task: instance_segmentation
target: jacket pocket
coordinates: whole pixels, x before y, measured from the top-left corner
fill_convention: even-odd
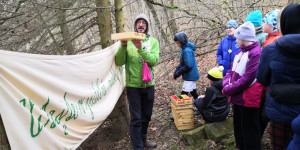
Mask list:
[[[243,91],[243,95],[244,105],[246,107],[250,107],[259,108],[260,106],[262,96],[263,92],[263,87],[260,83],[259,84],[256,80],[250,87]]]

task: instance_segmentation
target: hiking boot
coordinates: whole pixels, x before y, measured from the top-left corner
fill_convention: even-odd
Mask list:
[[[170,120],[174,122],[174,116],[172,114],[170,117]]]
[[[156,148],[157,146],[158,145],[154,142],[148,141],[149,140],[144,140],[143,143],[144,143],[144,147],[147,148]]]

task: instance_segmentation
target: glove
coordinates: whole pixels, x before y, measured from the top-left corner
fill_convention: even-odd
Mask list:
[[[173,76],[175,80],[176,79],[180,76],[180,75],[176,69]]]
[[[181,67],[182,66],[178,65],[175,70],[173,76],[174,79],[176,79],[181,75],[179,71]]]
[[[222,73],[224,69],[224,68],[221,64],[219,67],[219,69]]]

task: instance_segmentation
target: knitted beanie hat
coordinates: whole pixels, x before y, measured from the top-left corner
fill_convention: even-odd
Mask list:
[[[254,25],[249,21],[245,23],[236,29],[234,33],[234,36],[238,39],[246,41],[256,41],[255,38],[256,37],[255,32],[256,34],[255,30]]]
[[[282,35],[291,34],[299,34],[300,32],[300,18],[299,20],[300,12],[300,4],[291,4],[285,8],[284,9],[282,12],[280,22],[280,27]]]
[[[234,27],[235,29],[238,28],[238,22],[235,20],[229,20],[226,25],[226,27]]]
[[[280,11],[281,10],[275,9],[277,10],[274,10],[265,15],[265,18],[264,16],[263,21],[270,25],[276,29],[277,29],[277,18]]]
[[[207,78],[213,81],[217,81],[221,79],[223,79],[223,75],[222,71],[224,70],[220,70],[220,68],[215,67],[213,68],[208,71]]]
[[[252,22],[255,27],[258,27],[262,25],[262,14],[260,10],[258,10],[250,12],[248,16],[247,17],[245,22],[249,22],[248,21]]]

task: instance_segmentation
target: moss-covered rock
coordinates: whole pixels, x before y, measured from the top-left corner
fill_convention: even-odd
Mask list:
[[[207,138],[212,140],[216,142],[220,142],[224,137],[228,136],[233,135],[233,128],[232,119],[227,119],[227,120],[220,122],[213,123],[207,124],[207,127],[205,128],[205,132],[207,136]]]
[[[182,138],[181,139],[186,142],[190,145],[187,149],[192,149],[190,150],[197,149],[216,149],[214,150],[223,149],[229,149],[227,150],[235,149],[234,144],[233,129],[232,118],[226,120],[225,121],[207,124],[204,125],[192,130],[185,132],[181,132],[180,134]]]
[[[208,142],[206,141],[208,140],[202,139],[198,139],[197,145],[189,146],[185,147],[186,150],[205,150],[209,149],[209,145],[210,146]]]
[[[207,135],[206,137],[205,130],[206,126],[202,126],[200,127],[199,127],[193,130],[191,130],[187,132],[183,132],[181,133],[182,137],[182,140],[187,142],[189,145],[198,147],[199,146],[203,143],[200,142],[201,139],[206,139]]]
[[[235,138],[233,137],[229,137],[231,138],[225,139],[222,141],[223,145],[227,147],[234,146],[235,140]]]

